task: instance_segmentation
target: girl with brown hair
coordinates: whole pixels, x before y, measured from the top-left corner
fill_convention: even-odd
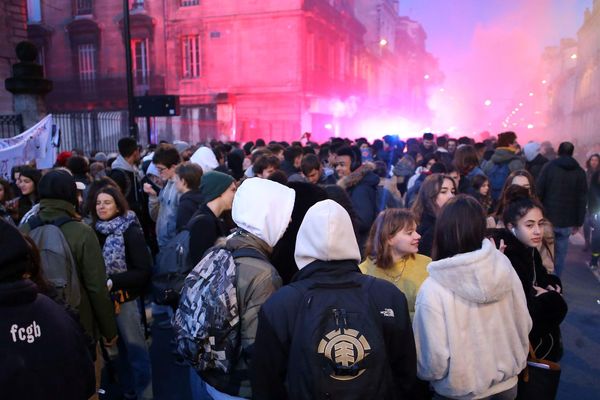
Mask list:
[[[428,257],[417,253],[421,236],[417,231],[416,219],[411,211],[403,209],[393,208],[384,211],[379,214],[371,228],[365,251],[367,258],[359,267],[363,273],[369,275],[389,281],[405,294],[408,304],[411,320],[414,314],[414,308],[417,293],[421,285],[428,275],[426,267],[432,260]]]
[[[412,208],[413,213],[417,219],[417,231],[422,237],[419,243],[419,253],[430,256],[433,242],[433,233],[438,212],[444,204],[456,194],[456,186],[454,180],[446,175],[438,174],[433,174],[426,178],[421,187]]]

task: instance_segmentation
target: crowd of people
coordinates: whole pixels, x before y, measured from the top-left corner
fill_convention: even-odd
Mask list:
[[[77,150],[59,153],[54,169],[41,171],[30,165],[15,167],[9,180],[0,179],[0,326],[6,334],[0,341],[0,387],[6,398],[97,399],[103,362],[118,358],[118,383],[125,399],[152,399],[160,377],[153,376],[149,352],[148,319],[173,333],[173,363],[189,365],[192,399],[368,399],[515,399],[531,347],[537,358],[558,362],[563,354],[560,325],[567,313],[561,282],[570,236],[581,229],[592,268],[597,268],[600,255],[600,154],[591,154],[582,168],[574,157],[574,144],[563,141],[555,151],[549,143],[529,142],[521,147],[513,131],[483,142],[428,133],[404,141],[393,135],[372,141],[334,138],[323,144],[309,142],[211,142],[196,146],[180,141],[142,147],[131,137],[121,138],[115,155]],[[212,298],[191,296],[211,294],[227,306],[216,316]],[[223,321],[231,324],[225,333],[221,330]],[[229,261],[233,267],[217,270]]]

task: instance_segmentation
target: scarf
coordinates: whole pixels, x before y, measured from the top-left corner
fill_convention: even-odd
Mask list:
[[[136,214],[130,210],[123,216],[119,216],[107,221],[97,221],[95,227],[98,232],[107,236],[106,240],[103,247],[103,254],[107,275],[109,276],[127,271],[125,247],[125,243],[123,234],[129,227],[133,223],[137,223],[137,219]]]

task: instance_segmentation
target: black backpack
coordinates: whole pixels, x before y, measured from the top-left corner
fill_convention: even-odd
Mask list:
[[[288,393],[302,393],[312,399],[382,399],[389,390],[391,379],[391,370],[387,356],[380,313],[371,300],[369,290],[376,278],[361,275],[361,279],[331,283],[317,283],[309,281],[293,282],[291,286],[302,292],[303,296],[294,327],[294,331],[289,353],[288,376],[293,377],[287,381]]]
[[[152,289],[155,303],[162,305],[170,305],[174,306],[178,303],[180,294],[183,287],[185,278],[193,268],[189,259],[189,231],[185,228],[169,241],[160,251],[157,256],[152,279]]]

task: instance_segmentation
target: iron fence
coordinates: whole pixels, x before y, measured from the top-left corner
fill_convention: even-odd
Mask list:
[[[78,149],[82,150],[88,155],[92,150],[107,152],[116,152],[118,140],[127,134],[128,130],[127,121],[127,114],[125,111],[105,112],[96,112],[92,111],[88,112],[61,114],[53,114],[53,121],[61,131],[61,137],[59,151]]]

